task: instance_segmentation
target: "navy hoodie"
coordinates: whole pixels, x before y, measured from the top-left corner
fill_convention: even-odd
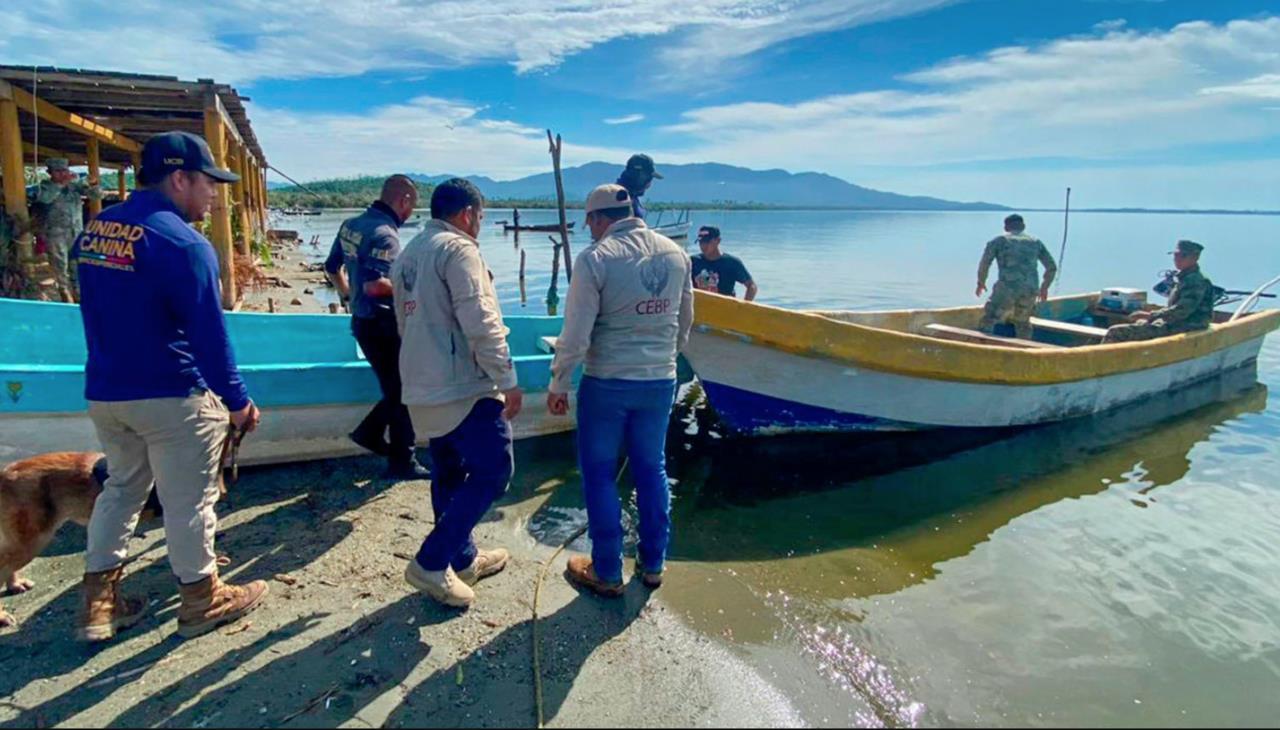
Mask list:
[[[125,401],[188,396],[199,390],[213,390],[233,412],[243,409],[250,400],[236,363],[221,305],[219,266],[211,243],[184,221],[175,205],[162,193],[147,190],[133,193],[126,202],[107,208],[83,230],[72,249],[78,268],[83,323],[88,352],[85,397],[92,401]]]

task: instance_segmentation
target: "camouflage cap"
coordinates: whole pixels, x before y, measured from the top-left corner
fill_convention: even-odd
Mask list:
[[[46,166],[49,171],[65,171],[70,169],[69,163],[67,159],[54,157],[56,158],[48,158],[46,161]]]
[[[1175,250],[1169,253],[1177,253],[1190,256],[1198,256],[1204,250],[1204,246],[1194,241],[1184,239],[1177,242]]]

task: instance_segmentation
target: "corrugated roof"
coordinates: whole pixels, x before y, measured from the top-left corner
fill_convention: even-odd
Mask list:
[[[67,68],[0,65],[0,78],[40,99],[100,124],[141,143],[154,134],[175,130],[204,135],[205,96],[211,92],[217,95],[245,145],[265,168],[266,159],[250,123],[245,105],[249,99],[240,95],[233,87],[206,79],[183,81],[177,77]],[[81,155],[87,152],[86,136],[41,120],[39,127],[39,146]],[[100,160],[104,166],[128,165],[132,159],[128,152],[103,144],[100,148]],[[35,118],[19,104],[19,120],[24,141],[35,142]]]

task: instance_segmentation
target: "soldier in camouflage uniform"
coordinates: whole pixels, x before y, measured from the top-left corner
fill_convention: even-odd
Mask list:
[[[1199,258],[1204,246],[1193,241],[1180,240],[1173,252],[1176,271],[1174,287],[1170,293],[1167,307],[1151,312],[1136,312],[1131,317],[1133,324],[1117,325],[1110,328],[1103,342],[1108,343],[1143,341],[1188,332],[1207,329],[1212,322],[1216,296],[1212,282],[1200,272]]]
[[[978,328],[989,333],[997,323],[1009,323],[1013,325],[1017,339],[1032,339],[1031,317],[1035,314],[1038,302],[1047,300],[1049,287],[1057,273],[1057,266],[1046,247],[1040,240],[1025,233],[1025,223],[1020,215],[1014,214],[1005,218],[1005,234],[988,242],[979,266],[976,296],[980,297],[987,291],[986,282],[992,262],[998,262],[999,274]],[[1045,267],[1044,279],[1039,281],[1037,262]]]
[[[97,180],[81,181],[70,171],[68,161],[61,158],[50,158],[46,164],[51,179],[41,182],[34,201],[46,209],[41,235],[45,242],[49,259],[60,294],[69,301],[76,293],[76,268],[69,265],[69,254],[72,244],[83,228],[83,208],[82,197],[87,196],[93,199],[100,199],[101,191]]]

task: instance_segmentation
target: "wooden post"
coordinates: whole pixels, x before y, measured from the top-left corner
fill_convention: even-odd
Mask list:
[[[553,141],[551,130],[547,129],[547,135],[553,162],[558,201],[560,232],[564,258],[566,281],[571,283],[572,273],[572,259],[569,244],[569,239],[566,215],[565,198],[561,170],[561,159],[562,141],[560,136],[556,135]]]
[[[249,213],[249,203],[247,194],[248,182],[246,161],[247,151],[242,147],[236,146],[234,150],[235,157],[230,166],[231,171],[239,175],[240,180],[232,184],[232,190],[235,206],[235,212],[240,230],[240,235],[237,242],[239,253],[246,256],[250,253],[252,238],[252,232]]]
[[[558,312],[558,306],[560,299],[558,295],[558,285],[560,254],[560,244],[553,236],[548,236],[549,240],[553,243],[553,261],[551,281],[546,299],[547,311],[548,316],[556,316]]]
[[[211,210],[212,242],[219,259],[222,288],[222,302],[225,309],[231,310],[237,300],[232,243],[232,235],[227,186],[219,183]],[[221,102],[212,91],[207,95],[204,116],[204,130],[215,164],[225,169],[227,158],[226,133],[218,106]]]
[[[117,191],[120,201],[123,202],[127,197],[126,172],[126,166],[122,164],[117,169],[118,178],[117,185]]]
[[[270,225],[269,220],[269,204],[268,191],[266,183],[266,164],[264,160],[263,166],[258,175],[258,183],[260,188],[261,212],[263,227],[264,231],[269,229]]]
[[[526,278],[526,250],[522,249],[520,250],[519,287],[522,307],[527,305]]]
[[[90,181],[96,181],[100,186],[101,182],[100,148],[98,139],[90,136],[87,141],[88,175]],[[97,198],[89,197],[89,210],[91,218],[96,217],[102,210],[101,196]]]
[[[21,131],[19,126],[16,101],[0,95],[0,168],[3,172],[3,202],[6,213],[16,222],[21,233],[16,240],[20,260],[26,268],[33,257],[33,242],[29,227],[29,221],[25,183],[24,160],[22,153]]]
[[[142,188],[141,173],[142,166],[140,153],[136,152],[132,154],[132,167],[135,177],[134,186],[134,190],[138,190]]]

